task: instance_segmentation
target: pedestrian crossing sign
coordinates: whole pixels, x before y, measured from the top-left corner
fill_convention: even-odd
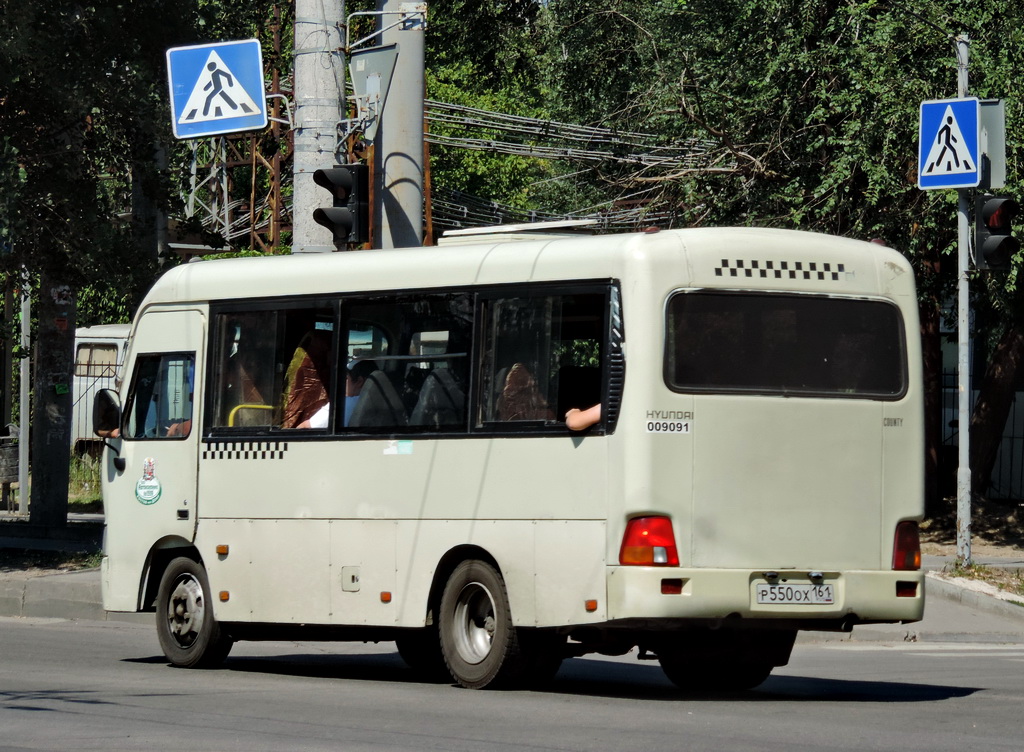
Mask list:
[[[978,98],[968,97],[957,99],[922,101],[920,111],[918,186],[925,190],[952,188],[975,188],[981,183],[980,150],[980,104]]]
[[[175,138],[185,139],[256,130],[266,127],[268,121],[260,41],[255,39],[171,48],[166,51],[173,131]]]

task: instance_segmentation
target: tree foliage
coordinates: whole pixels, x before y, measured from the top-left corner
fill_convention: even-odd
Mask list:
[[[164,52],[168,47],[215,39],[253,25],[267,12],[267,2],[236,2],[229,4],[200,0],[172,3],[155,0],[117,0],[88,4],[63,0],[42,3],[5,2],[0,18],[0,105],[0,230],[10,251],[0,259],[0,271],[10,272],[24,267],[35,273],[46,271],[79,289],[92,284],[94,293],[85,296],[103,317],[124,315],[152,280],[156,261],[151,249],[140,248],[138,227],[126,219],[132,205],[133,189],[167,210],[173,193],[156,157],[157,150],[170,144]]]
[[[970,92],[981,97],[1007,97],[1008,195],[1019,196],[1024,100],[1012,97],[1024,71],[1024,7],[976,0],[941,0],[926,5],[877,0],[434,0],[429,6],[426,46],[428,97],[487,110],[650,134],[662,146],[698,138],[723,157],[713,170],[632,164],[618,159],[595,165],[440,147],[432,148],[432,182],[524,208],[567,213],[591,204],[639,195],[652,206],[670,207],[682,225],[771,225],[883,240],[909,257],[917,272],[925,316],[937,333],[938,307],[954,283],[955,192],[919,190],[916,185],[918,103],[956,95],[954,36],[966,34],[971,41]],[[275,3],[268,0],[215,0],[16,3],[4,0],[0,23],[0,171],[0,271],[46,270],[84,292],[84,323],[125,317],[157,271],[138,221],[124,219],[138,196],[175,215],[175,173],[160,166],[157,149],[174,150],[167,114],[163,52],[170,46],[259,35]],[[978,321],[991,327],[993,344],[1003,339],[1004,325],[1024,322],[1018,258],[1009,276],[974,279]],[[373,10],[374,0],[349,0],[346,11]],[[434,123],[435,133],[456,126]]]

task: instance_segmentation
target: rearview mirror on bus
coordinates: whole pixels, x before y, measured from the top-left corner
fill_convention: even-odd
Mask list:
[[[121,408],[118,394],[113,389],[101,389],[95,396],[93,407],[93,430],[96,435],[105,438],[116,438],[119,434],[121,419]]]
[[[96,394],[93,405],[93,430],[96,435],[106,439],[111,439],[120,437],[121,413],[121,407],[118,393],[111,389],[101,389]],[[114,465],[119,470],[123,470],[126,462],[120,457],[118,448],[104,440],[105,445],[110,447],[115,454]]]

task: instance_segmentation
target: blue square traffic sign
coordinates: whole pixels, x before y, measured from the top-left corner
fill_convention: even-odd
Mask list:
[[[166,52],[172,117],[172,129],[176,138],[184,139],[263,129],[268,121],[260,41],[247,40],[171,48]]]
[[[967,98],[926,101],[921,103],[920,114],[918,184],[921,189],[968,188],[979,186],[981,179],[980,156],[980,104],[977,98]]]

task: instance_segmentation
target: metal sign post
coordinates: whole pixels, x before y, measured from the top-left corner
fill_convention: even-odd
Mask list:
[[[958,192],[958,385],[959,396],[958,417],[957,524],[957,557],[960,564],[970,564],[971,523],[970,416],[971,405],[970,350],[970,305],[968,272],[970,268],[970,226],[969,221],[970,191],[982,182],[983,172],[981,104],[977,98],[968,97],[968,70],[969,42],[966,34],[956,37],[957,66],[958,70],[957,99],[925,101],[921,104],[919,142],[918,186],[924,190],[957,188]]]
[[[957,481],[957,559],[963,565],[971,564],[971,492],[970,443],[971,378],[970,371],[970,306],[968,273],[970,259],[969,190],[961,187],[958,191],[958,376],[959,404],[958,408],[959,450]],[[967,36],[957,37],[958,79],[958,95],[966,98],[968,90],[968,69],[969,45]],[[980,182],[980,164],[978,170],[978,182]],[[980,163],[980,153],[976,157]]]

